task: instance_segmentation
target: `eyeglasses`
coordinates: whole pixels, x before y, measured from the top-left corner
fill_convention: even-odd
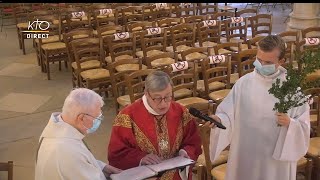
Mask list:
[[[82,114],[92,117],[101,121],[105,118],[104,117],[102,113],[97,117],[95,117],[89,114],[85,113]]]
[[[159,104],[163,101],[161,100],[164,100],[164,102],[170,102],[172,100],[172,96],[168,96],[163,98],[159,97],[160,98],[152,98],[149,91],[148,92],[148,93],[151,98],[155,103]]]

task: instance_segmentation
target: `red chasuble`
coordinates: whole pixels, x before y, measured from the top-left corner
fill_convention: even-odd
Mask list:
[[[177,156],[180,149],[184,149],[190,157],[192,159],[196,161],[201,152],[201,142],[196,123],[185,107],[173,101],[172,101],[169,109],[165,116],[159,122],[153,115],[148,112],[143,103],[142,99],[140,99],[123,109],[116,117],[113,124],[112,132],[108,149],[108,160],[111,165],[124,170],[127,169],[139,166],[140,160],[146,155],[150,153],[156,154],[165,159],[171,158]],[[179,180],[180,178],[177,170],[164,172],[160,179],[170,179]],[[191,180],[192,178],[191,169],[190,167],[189,178]]]

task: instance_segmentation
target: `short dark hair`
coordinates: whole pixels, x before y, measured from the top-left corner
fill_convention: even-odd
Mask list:
[[[280,36],[276,35],[268,35],[259,41],[258,44],[259,49],[260,49],[265,52],[269,52],[277,48],[281,51],[280,52],[279,60],[283,59],[285,56],[286,47],[285,42]]]

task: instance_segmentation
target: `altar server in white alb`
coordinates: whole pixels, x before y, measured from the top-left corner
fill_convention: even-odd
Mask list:
[[[97,130],[103,120],[103,116],[101,112],[101,108],[104,103],[101,96],[91,90],[83,88],[79,88],[72,91],[68,96],[65,101],[61,112],[52,113],[51,117],[40,138],[39,147],[36,159],[35,180],[104,180],[112,174],[121,172],[121,170],[116,168],[96,159],[83,141],[84,136]]]
[[[286,70],[281,66],[285,61],[284,57],[285,53],[285,42],[278,36],[270,35],[258,42],[258,49],[256,61],[254,63],[255,68],[253,72],[249,73],[238,80],[228,95],[218,107],[215,115],[211,116],[216,120],[221,122],[228,128],[225,130],[213,128],[210,136],[210,155],[211,161],[214,161],[225,148],[230,144],[229,158],[227,165],[226,180],[296,180],[296,175],[297,161],[306,154],[309,145],[310,123],[309,107],[307,103],[302,106],[295,108],[289,110],[287,114],[277,113],[272,110],[277,100],[273,95],[267,92],[272,87],[272,83],[279,77],[282,82],[286,77]],[[206,125],[213,126],[212,124],[206,122]]]

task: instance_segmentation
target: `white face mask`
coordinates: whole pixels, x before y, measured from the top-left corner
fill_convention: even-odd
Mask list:
[[[268,76],[274,74],[276,72],[276,68],[275,64],[266,65],[262,65],[258,59],[257,58],[253,64],[256,68],[259,73],[263,75]]]

